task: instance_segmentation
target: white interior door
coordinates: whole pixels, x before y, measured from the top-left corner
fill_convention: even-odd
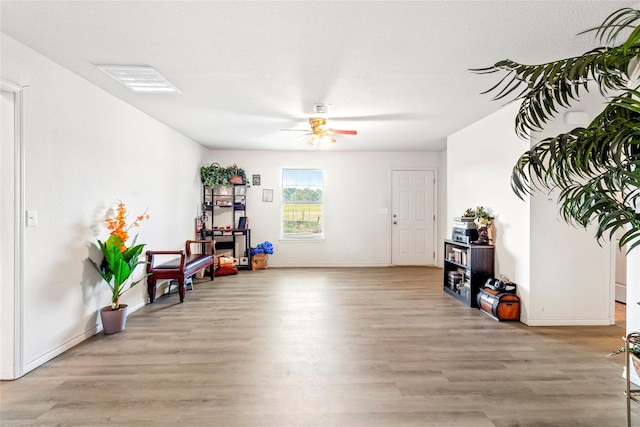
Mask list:
[[[392,172],[392,265],[435,265],[434,241],[435,219],[435,170],[397,170]]]

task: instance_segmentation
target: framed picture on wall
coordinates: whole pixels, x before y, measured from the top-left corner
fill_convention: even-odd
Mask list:
[[[241,216],[240,218],[239,216],[238,229],[246,229],[248,225],[248,220],[246,216]]]
[[[263,190],[262,201],[265,202],[273,202],[273,190],[271,189],[265,189]]]

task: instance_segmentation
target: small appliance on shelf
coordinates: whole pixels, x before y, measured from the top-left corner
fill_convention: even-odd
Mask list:
[[[473,217],[454,217],[454,224],[452,230],[452,240],[456,242],[466,243],[468,244],[477,240],[478,238],[478,233],[476,225]]]

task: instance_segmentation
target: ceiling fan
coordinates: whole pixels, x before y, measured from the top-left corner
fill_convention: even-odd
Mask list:
[[[299,129],[282,129],[282,131],[300,131],[305,132],[305,135],[309,135],[308,143],[314,146],[321,142],[325,142],[335,143],[336,139],[331,136],[335,134],[357,135],[357,130],[343,130],[328,128],[326,126],[326,119],[321,117],[312,117],[308,119],[311,129],[307,130]]]

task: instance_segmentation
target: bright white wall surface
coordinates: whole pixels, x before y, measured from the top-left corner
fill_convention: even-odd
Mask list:
[[[449,137],[448,146],[448,220],[460,215],[465,209],[479,204],[491,208],[496,216],[496,274],[503,274],[518,284],[518,291],[522,304],[521,320],[530,326],[553,325],[604,325],[615,323],[613,307],[613,275],[611,249],[606,241],[601,248],[593,237],[593,231],[575,228],[560,220],[555,195],[536,193],[525,202],[519,201],[510,188],[510,176],[512,167],[518,157],[529,147],[529,143],[518,138],[514,132],[514,120],[518,107],[515,103]],[[570,130],[562,113],[558,120],[548,126],[544,134],[535,134],[538,139]],[[580,111],[587,111],[592,114],[602,108],[602,98],[593,95],[580,104]]]
[[[525,314],[529,296],[529,200],[520,200],[512,191],[510,185],[511,168],[518,158],[528,147],[528,143],[517,137],[512,124],[519,105],[513,104],[493,114],[448,137],[447,146],[447,222],[448,238],[453,226],[453,218],[461,216],[466,209],[481,205],[490,209],[494,215],[495,275],[502,274],[512,281],[518,284],[518,293],[521,299],[522,314]]]
[[[531,303],[528,308],[528,324],[533,325],[605,325],[615,323],[614,299],[614,267],[611,244],[605,241],[600,247],[595,238],[593,229],[586,230],[566,224],[559,216],[556,193],[544,194],[538,192],[531,197],[531,222],[530,226],[531,240]],[[583,94],[580,104],[575,104],[572,110],[588,112],[590,121],[602,109],[604,100],[596,89],[590,94]],[[544,132],[532,134],[532,144],[546,137],[554,136],[572,129],[575,125],[566,124],[564,114],[560,113],[556,119],[548,123]]]
[[[194,219],[199,213],[199,169],[204,151],[201,146],[89,83],[2,33],[2,78],[27,87],[24,92],[25,164],[25,209],[38,211],[38,226],[25,228],[24,251],[24,353],[25,373],[98,331],[97,309],[110,303],[108,288],[86,260],[89,255],[97,261],[101,257],[94,239],[108,237],[102,222],[106,211],[116,199],[123,199],[133,216],[148,208],[152,218],[139,228],[139,243],[147,243],[146,249],[179,249],[194,235]],[[125,293],[124,302],[134,309],[146,303],[146,286],[142,284]]]
[[[253,174],[261,174],[261,185],[249,187],[247,199],[247,214],[252,232],[252,245],[268,240],[274,244],[275,253],[269,257],[269,265],[275,267],[287,267],[304,266],[310,267],[327,266],[345,267],[354,266],[390,266],[391,224],[391,170],[396,169],[438,169],[440,160],[440,152],[331,152],[330,147],[326,150],[312,149],[305,151],[211,151],[205,163],[217,162],[225,167],[235,163],[245,170],[250,181]],[[307,168],[324,170],[324,203],[325,241],[280,241],[281,172],[283,168]],[[274,189],[274,199],[272,203],[262,201],[262,189]],[[387,213],[380,212],[386,208]]]

